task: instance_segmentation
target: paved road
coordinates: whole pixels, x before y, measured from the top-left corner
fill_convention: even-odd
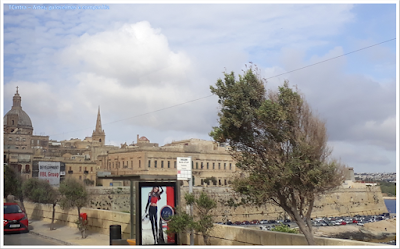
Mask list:
[[[20,233],[15,234],[4,234],[4,245],[31,245],[35,246],[40,245],[65,245],[51,239],[47,239],[31,233]]]

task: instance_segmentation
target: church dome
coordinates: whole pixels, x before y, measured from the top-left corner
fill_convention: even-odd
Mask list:
[[[22,110],[22,108],[20,109],[12,109],[5,115],[3,121],[4,119],[4,124],[7,124],[7,116],[14,114],[18,115],[18,122],[17,126],[22,126],[26,127],[27,126],[32,127],[32,123],[30,118],[26,112]]]
[[[21,103],[21,98],[18,92],[18,88],[17,87],[17,91],[13,98],[13,104],[12,108],[4,117],[4,125],[10,124],[7,121],[9,117],[15,118],[17,115],[17,120],[18,120],[17,124],[13,124],[19,127],[32,128],[32,123],[30,118],[26,112],[22,110]]]

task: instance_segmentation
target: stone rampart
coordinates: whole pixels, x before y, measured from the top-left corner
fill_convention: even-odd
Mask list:
[[[335,216],[352,216],[357,214],[372,215],[388,212],[383,200],[381,191],[379,186],[353,188],[345,186],[337,188],[336,190],[319,196],[316,201],[313,210],[312,217]],[[194,187],[194,193],[199,192],[203,189],[218,201],[218,205],[213,214],[216,222],[225,222],[228,218],[232,221],[238,221],[258,219],[281,219],[285,218],[285,213],[283,209],[271,203],[267,203],[259,207],[249,206],[242,206],[232,207],[226,206],[226,202],[240,202],[241,197],[229,188],[224,188],[208,187],[204,188]],[[181,197],[188,191],[188,187],[182,187]]]
[[[382,194],[379,186],[365,186],[359,185],[349,186],[345,185],[333,191],[319,196],[316,201],[313,210],[312,217],[333,216],[352,216],[357,214],[364,215],[373,215],[388,212],[383,199]],[[213,214],[216,222],[225,221],[229,219],[232,221],[238,221],[258,219],[273,219],[284,218],[285,214],[283,210],[279,207],[270,203],[257,207],[245,206],[231,207],[224,205],[230,200],[236,202],[240,202],[240,196],[227,187],[194,187],[194,191],[198,193],[203,189],[218,201],[218,206],[216,210]],[[88,208],[126,212],[130,211],[130,204],[129,187],[89,187],[90,199]],[[188,187],[183,186],[181,189],[182,203],[184,203],[183,196],[188,191]]]
[[[90,199],[88,204],[88,208],[117,211],[124,212],[130,212],[130,187],[120,187],[92,187],[88,188]]]

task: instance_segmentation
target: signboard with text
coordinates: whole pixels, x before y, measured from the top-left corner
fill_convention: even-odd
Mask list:
[[[60,182],[60,162],[39,162],[39,173],[38,177],[39,179],[43,179],[47,181],[53,186],[59,186]]]
[[[177,179],[180,180],[187,180],[191,179],[192,175],[192,168],[191,164],[192,160],[191,157],[177,157]]]

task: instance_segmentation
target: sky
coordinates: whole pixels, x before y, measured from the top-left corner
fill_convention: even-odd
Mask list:
[[[173,141],[192,138],[212,140],[208,134],[218,123],[218,99],[209,90],[226,73],[242,74],[250,64],[257,65],[263,77],[267,79],[266,89],[276,90],[287,79],[291,86],[297,86],[318,116],[326,122],[332,155],[357,172],[396,172],[396,87],[398,83],[396,49],[397,44],[396,13],[398,6],[393,2],[385,4],[273,4],[268,2],[259,4],[149,4],[129,3],[111,4],[98,2],[85,4],[76,4],[18,4],[6,1],[3,6],[3,55],[4,63],[2,79],[3,105],[3,116],[11,109],[13,96],[18,85],[23,109],[31,118],[35,135],[46,135],[57,141],[90,136],[95,128],[97,113],[100,107],[103,128],[106,134],[106,144],[116,145],[136,143],[137,133],[162,146]]]

